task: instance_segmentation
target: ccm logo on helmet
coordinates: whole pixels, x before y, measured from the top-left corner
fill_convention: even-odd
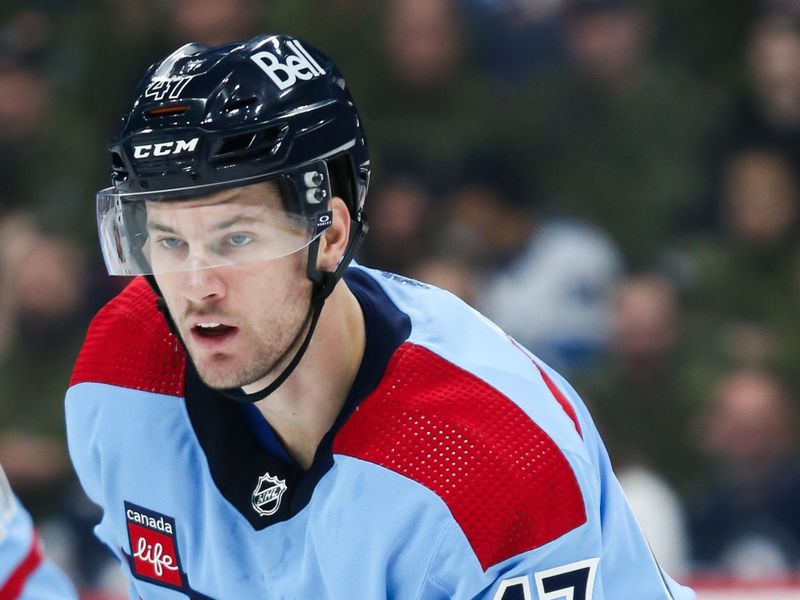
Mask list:
[[[322,75],[326,73],[297,40],[286,41],[286,45],[294,52],[286,54],[286,64],[282,63],[279,58],[270,52],[264,51],[251,55],[251,59],[264,71],[280,90],[284,90],[292,86],[297,79],[309,80]]]
[[[190,152],[195,151],[199,138],[198,137],[188,140],[183,140],[164,142],[152,144],[134,145],[134,158],[140,159],[152,156],[162,156],[179,154],[185,152]]]

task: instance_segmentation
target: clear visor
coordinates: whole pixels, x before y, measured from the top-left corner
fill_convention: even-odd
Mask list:
[[[299,185],[289,176],[284,182],[276,179],[214,191],[192,188],[193,196],[180,197],[185,190],[162,191],[151,193],[122,194],[111,187],[97,194],[97,216],[101,247],[109,275],[137,275],[188,271],[272,260],[289,255],[306,247],[330,225],[329,190],[326,173],[320,186],[320,172],[311,170]]]

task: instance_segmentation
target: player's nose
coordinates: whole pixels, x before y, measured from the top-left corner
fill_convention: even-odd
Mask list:
[[[226,290],[225,282],[221,276],[219,268],[208,267],[204,268],[195,268],[184,273],[183,279],[181,287],[181,292],[185,299],[192,303],[198,303],[210,300],[218,300],[224,298]]]

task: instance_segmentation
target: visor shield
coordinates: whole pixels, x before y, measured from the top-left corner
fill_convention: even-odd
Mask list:
[[[120,193],[112,187],[97,194],[97,217],[101,247],[109,275],[134,275],[179,272],[272,260],[289,255],[306,247],[331,224],[329,206],[330,192],[327,183],[327,171],[311,168],[295,176],[284,176],[241,186],[214,190],[200,188],[128,194]]]

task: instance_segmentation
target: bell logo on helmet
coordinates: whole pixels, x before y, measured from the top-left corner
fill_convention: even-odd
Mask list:
[[[285,43],[293,52],[287,53],[285,65],[279,58],[272,53],[267,51],[258,52],[250,57],[260,69],[264,71],[278,88],[283,91],[295,84],[297,79],[310,80],[326,73],[302,45],[297,40],[290,40]]]
[[[186,152],[194,152],[200,138],[196,137],[189,140],[182,140],[163,142],[152,144],[134,145],[134,158],[139,159],[179,154]]]

